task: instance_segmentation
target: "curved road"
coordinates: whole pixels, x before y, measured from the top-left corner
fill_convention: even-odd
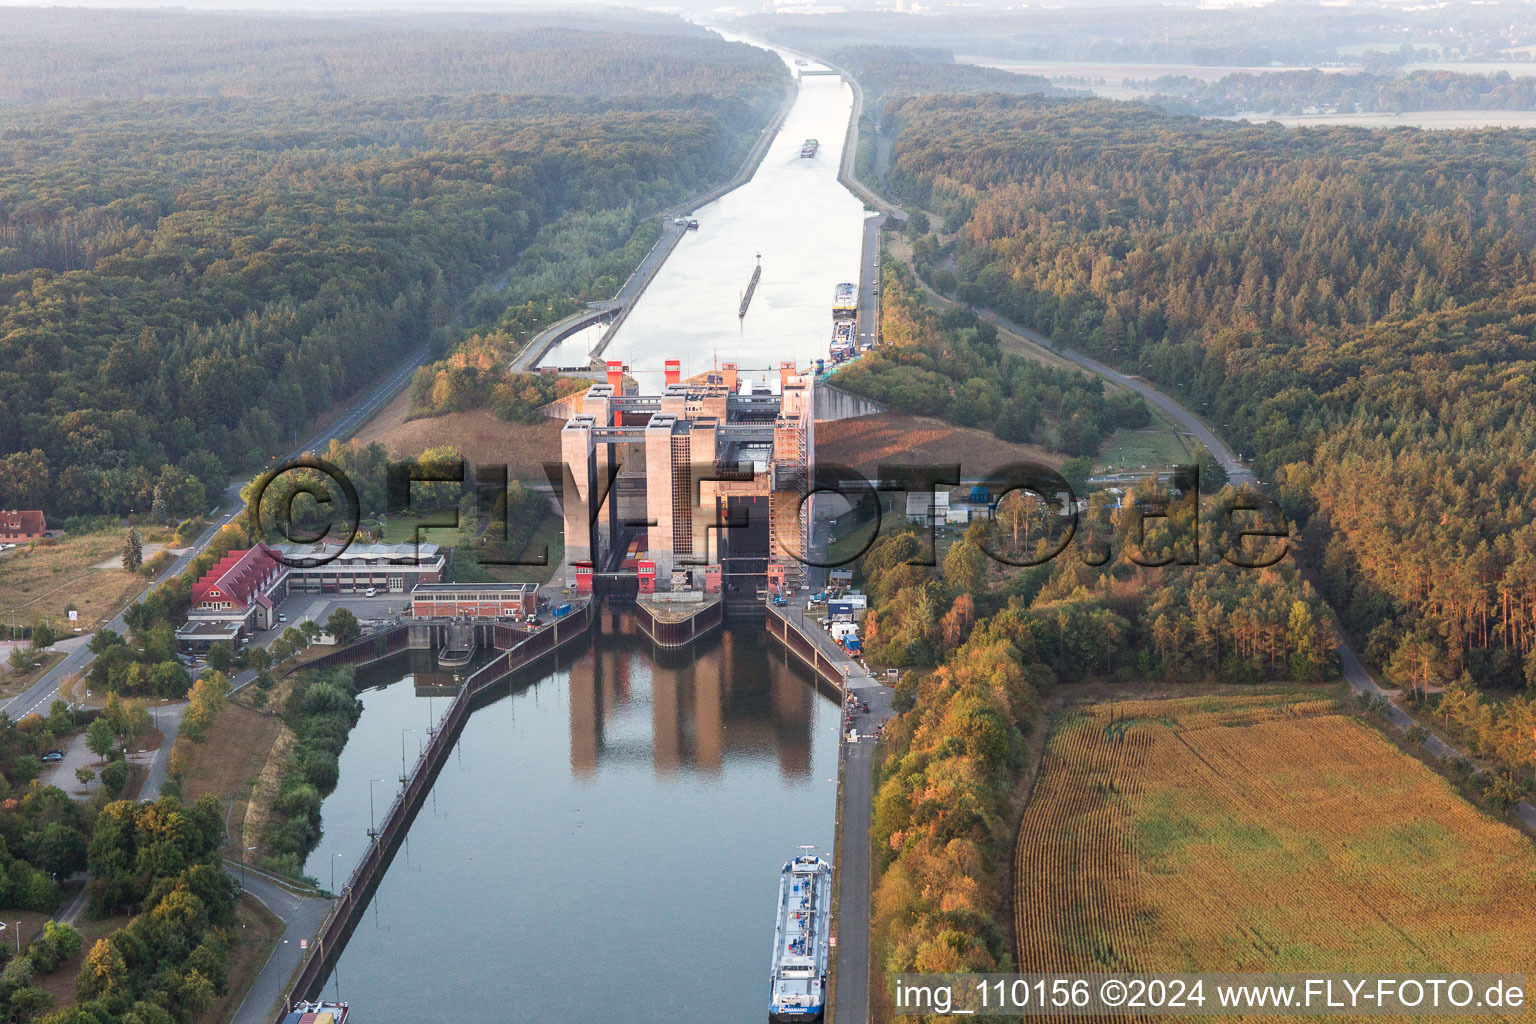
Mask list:
[[[332,441],[347,438],[364,422],[408,384],[416,369],[425,362],[430,350],[424,345],[409,355],[402,365],[355,402],[325,428],[285,456],[284,461],[326,446]],[[14,720],[36,711],[43,714],[51,702],[60,696],[60,686],[69,676],[88,670],[95,657],[83,643],[78,645],[57,665],[44,674],[23,692],[0,704],[0,710]],[[209,525],[185,551],[174,560],[136,600],[143,597],[153,587],[182,572],[213,540],[219,531],[245,509],[240,492],[246,481],[238,481],[226,487],[223,506],[229,510]],[[104,627],[126,635],[127,626],[120,610]]]
[[[316,894],[306,894],[253,868],[242,871],[238,863],[226,861],[225,865],[231,876],[242,879],[243,888],[283,921],[285,930],[269,959],[250,987],[232,1019],[232,1024],[271,1024],[276,1006],[284,995],[287,983],[310,950],[301,949],[300,940],[310,940],[318,933],[331,905],[330,899]]]
[[[1233,485],[1257,485],[1255,474],[1238,460],[1233,451],[1204,421],[1167,394],[1140,378],[1130,376],[1075,350],[1058,346],[1045,336],[992,311],[967,306],[979,316],[1091,372],[1135,392],[1200,441],[1222,465]],[[843,975],[860,969],[869,974],[867,940],[861,952],[862,966],[849,963],[856,948],[845,945],[839,952],[839,980],[835,1010],[837,1024],[869,1020],[866,986],[852,984],[844,991]],[[858,115],[862,100],[861,90],[854,79],[844,71],[844,78],[854,84],[855,106],[846,153],[850,155],[844,170],[845,185],[887,216],[905,216],[901,209],[885,200],[854,175],[852,154],[857,153]],[[1347,639],[1340,633],[1337,646],[1344,678],[1355,692],[1387,696],[1352,649]],[[848,885],[843,887],[841,908],[845,920],[854,920],[858,896],[862,896],[865,927],[869,922],[868,893],[850,893]],[[1457,756],[1461,753],[1431,733],[1425,743],[1426,750],[1435,757]],[[1389,702],[1388,719],[1401,731],[1416,723],[1405,710]],[[1536,829],[1536,807],[1523,800],[1513,809],[1526,825]],[[868,766],[850,759],[847,776],[868,775]],[[947,304],[954,302],[925,287],[929,293]],[[873,219],[865,229],[872,234],[879,226]],[[839,930],[845,941],[850,929],[843,925]],[[869,273],[871,261],[866,257],[865,274]],[[868,790],[867,780],[859,791]],[[845,781],[850,788],[858,783]],[[871,283],[865,278],[866,290]]]

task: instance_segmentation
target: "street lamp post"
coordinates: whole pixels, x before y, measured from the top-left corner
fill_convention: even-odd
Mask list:
[[[242,889],[246,887],[246,875],[247,857],[242,857],[241,865],[242,869],[241,881]],[[247,854],[256,850],[258,846],[250,846],[245,849]]]
[[[383,779],[370,780],[370,826],[368,834],[370,838],[377,839],[377,831],[375,826],[374,809],[374,790],[373,788],[375,784],[388,781]]]
[[[403,728],[401,733],[402,739],[402,771],[400,779],[402,786],[405,785],[408,775],[407,770],[405,737],[407,733],[413,733],[417,730],[413,728]]]
[[[336,860],[342,857],[342,853],[338,852],[333,855],[331,862],[331,885],[330,890],[333,895],[335,894],[335,868]]]

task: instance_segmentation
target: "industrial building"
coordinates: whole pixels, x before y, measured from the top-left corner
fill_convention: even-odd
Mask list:
[[[794,586],[804,573],[798,555],[809,549],[809,503],[803,501],[814,469],[814,376],[787,362],[779,366],[777,384],[745,380],[732,362],[689,382],[682,381],[677,360],[666,363],[666,384],[660,396],[627,392],[622,364],[609,362],[607,383],[592,386],[562,430],[564,550],[561,578],[580,592],[621,593],[719,589],[729,606],[761,600],[770,574]]]
[[[445,574],[446,556],[437,544],[428,542],[387,544],[353,542],[338,550],[326,541],[313,545],[275,544],[270,548],[283,555],[290,568],[290,587],[294,592],[315,593],[363,593],[370,589],[383,593],[411,593],[418,585],[441,582]]]
[[[537,608],[538,585],[534,583],[422,583],[412,591],[412,616],[419,618],[476,618],[480,619],[519,618],[533,615]]]

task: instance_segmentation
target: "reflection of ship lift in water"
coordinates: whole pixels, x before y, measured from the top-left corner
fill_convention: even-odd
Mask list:
[[[741,296],[738,314],[739,318],[744,318],[761,275],[761,254],[757,253],[757,262],[748,284]]]

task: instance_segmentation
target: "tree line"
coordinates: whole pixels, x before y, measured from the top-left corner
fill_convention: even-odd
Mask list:
[[[653,212],[722,176],[777,101],[783,72],[746,59],[713,37],[684,42],[653,36],[613,44],[589,60],[567,39],[533,33],[509,61],[547,57],[565,68],[573,92],[581,81],[607,81],[604,97],[564,95],[544,76],[545,96],[114,100],[83,106],[39,106],[10,110],[0,148],[0,484],[7,507],[41,507],[57,518],[80,513],[145,513],[157,504],[173,519],[207,509],[234,474],[290,448],[327,412],[421,345],[453,343],[447,328],[459,304],[498,272],[511,269],[503,287],[483,293],[476,313],[497,318],[511,305],[548,306],[602,290],[618,270],[600,254],[624,247]]]
[[[1536,76],[1513,76],[1503,71],[1487,74],[1468,74],[1445,70],[1419,70],[1398,74],[1365,72],[1345,73],[1312,69],[1227,75],[1214,82],[1188,76],[1165,76],[1143,83],[1152,94],[1147,101],[1169,112],[1214,116],[1252,112],[1277,114],[1383,112],[1434,110],[1536,110]]]
[[[1438,651],[1435,682],[1469,672],[1479,685],[1514,687],[1536,682],[1535,480],[1522,470],[1536,446],[1528,383],[1536,364],[1536,288],[1528,280],[1536,213],[1526,171],[1536,153],[1536,134],[1523,131],[1430,132],[1288,129],[1177,117],[1134,105],[1011,97],[908,100],[891,111],[903,126],[890,179],[904,194],[955,216],[960,295],[1167,386],[1216,423],[1254,463],[1305,532],[1327,596],[1347,624],[1368,638],[1367,655],[1383,665],[1402,644],[1423,640]]]
[[[1007,874],[1028,735],[1039,717],[1041,693],[1054,686],[1090,680],[1317,681],[1336,673],[1327,608],[1291,562],[1251,571],[1218,564],[1150,568],[1119,559],[1102,568],[1089,566],[1070,554],[1029,569],[991,569],[985,556],[1012,527],[1010,510],[1002,509],[996,520],[976,521],[941,554],[939,571],[921,564],[928,541],[913,527],[883,531],[857,565],[871,602],[863,624],[867,656],[873,663],[908,667],[897,684],[897,716],[886,728],[872,827],[877,873],[872,925],[875,953],[888,976],[914,972],[1007,971],[1012,962]],[[1166,498],[1150,483],[1112,514],[1100,491],[1092,517],[1124,546],[1136,503]],[[1150,554],[1160,553],[1175,532],[1170,527],[1141,545]]]
[[[996,327],[957,305],[938,312],[928,305],[911,270],[887,255],[881,263],[881,345],[835,373],[836,386],[869,398],[899,412],[937,416],[962,426],[986,429],[1005,441],[1037,443],[1049,450],[1076,456],[1094,454],[1116,429],[1144,427],[1151,419],[1143,399],[1127,391],[1106,395],[1102,380],[1074,371],[1050,366],[1000,350]]]

